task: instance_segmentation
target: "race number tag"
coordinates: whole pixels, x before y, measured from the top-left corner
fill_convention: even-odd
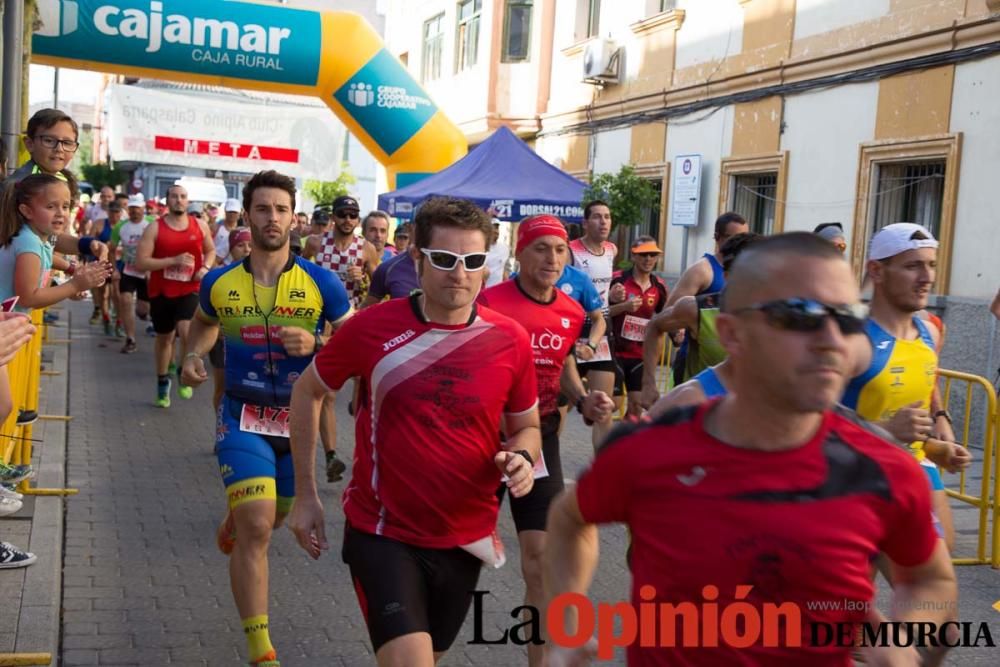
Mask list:
[[[549,476],[549,472],[545,462],[544,453],[540,451],[538,460],[533,463],[533,479],[536,480]],[[510,479],[505,473],[502,477],[502,482],[505,483]]]
[[[266,407],[244,404],[240,420],[240,430],[254,434],[289,438],[289,408],[278,408]]]
[[[480,559],[484,564],[497,569],[503,566],[506,561],[505,550],[503,543],[495,529],[491,534],[474,542],[465,545],[461,545],[460,548]]]
[[[585,360],[581,359],[577,354],[577,361],[580,363],[589,363],[603,361],[611,361],[611,356],[610,349],[607,337],[605,335],[601,340],[592,358]],[[578,340],[579,344],[586,346],[589,342],[587,338],[582,338]]]
[[[645,335],[646,327],[649,321],[648,319],[637,317],[630,315],[625,315],[622,328],[622,338],[630,341],[643,342]]]
[[[184,264],[182,265],[173,265],[164,269],[164,278],[169,280],[181,282],[190,282],[194,274],[194,264]]]

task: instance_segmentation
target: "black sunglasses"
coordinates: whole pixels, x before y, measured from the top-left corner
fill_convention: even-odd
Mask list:
[[[823,328],[826,317],[832,317],[843,335],[863,334],[868,311],[864,304],[854,304],[834,306],[810,299],[792,298],[762,303],[736,310],[735,313],[758,311],[763,313],[768,323],[777,329],[799,332],[814,332]]]
[[[637,258],[638,257],[645,258],[658,258],[660,255],[660,253],[648,252],[650,253],[636,253]]]
[[[333,215],[338,218],[343,219],[359,219],[359,211],[340,211],[334,211]]]

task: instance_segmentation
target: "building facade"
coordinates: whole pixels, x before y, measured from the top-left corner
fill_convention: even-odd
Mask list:
[[[474,144],[500,123],[512,127],[550,162],[583,179],[630,164],[662,190],[661,205],[649,228],[666,248],[662,272],[671,277],[713,247],[712,222],[721,211],[738,210],[759,233],[812,229],[821,222],[841,221],[848,238],[850,259],[860,279],[871,234],[889,222],[910,221],[926,225],[942,241],[935,303],[951,322],[981,307],[1000,287],[998,216],[988,194],[1000,174],[1000,8],[998,0],[535,0],[389,0],[385,40]],[[672,166],[679,155],[700,154],[702,163],[698,224],[688,230],[687,256],[682,256],[684,230],[672,225]],[[976,310],[979,359],[985,358],[986,318]]]

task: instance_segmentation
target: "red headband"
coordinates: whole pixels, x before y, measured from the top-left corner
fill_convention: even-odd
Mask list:
[[[520,223],[517,234],[516,253],[520,253],[523,249],[535,240],[544,236],[556,236],[564,240],[568,240],[567,232],[562,222],[555,216],[544,214],[530,217]]]

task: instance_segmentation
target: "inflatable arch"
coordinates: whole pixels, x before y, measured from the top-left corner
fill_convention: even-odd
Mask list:
[[[320,97],[387,170],[390,188],[402,187],[451,164],[468,152],[464,135],[433,102],[362,17],[351,12],[317,11],[225,0],[37,0],[42,24],[33,36],[33,62],[108,73]]]

